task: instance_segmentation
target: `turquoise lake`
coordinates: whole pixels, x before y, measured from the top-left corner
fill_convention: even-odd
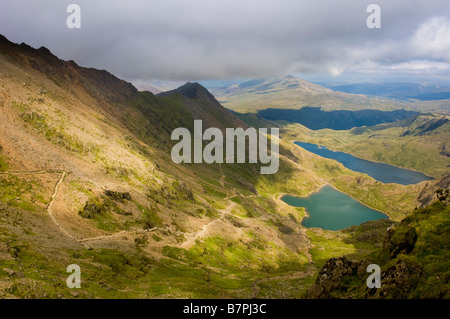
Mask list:
[[[383,183],[395,183],[404,185],[415,184],[427,180],[432,180],[433,178],[417,171],[406,169],[383,163],[374,162],[358,158],[343,152],[329,150],[325,147],[314,144],[295,141],[294,143],[308,151],[323,157],[336,160],[341,163],[346,167],[356,172],[364,173]]]
[[[358,225],[367,221],[388,218],[388,216],[380,212],[370,208],[362,204],[351,197],[339,191],[332,187],[327,185],[316,192],[307,197],[297,197],[286,195],[281,198],[284,202],[292,206],[305,208],[309,216],[302,220],[302,225],[306,227],[317,227],[328,230],[338,230],[346,228],[353,225]]]

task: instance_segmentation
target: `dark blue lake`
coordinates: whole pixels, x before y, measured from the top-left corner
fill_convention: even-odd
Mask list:
[[[406,185],[415,184],[427,180],[432,180],[433,178],[417,171],[402,168],[387,164],[370,161],[358,158],[346,153],[338,151],[333,151],[323,146],[319,146],[315,144],[300,142],[296,141],[294,143],[308,151],[323,157],[336,160],[344,165],[345,167],[354,171],[364,173],[383,183],[394,183]]]
[[[297,207],[305,207],[309,217],[303,219],[301,224],[307,227],[317,227],[329,230],[338,230],[346,228],[353,225],[358,225],[367,221],[388,218],[388,216],[380,212],[370,208],[364,205],[347,195],[327,185],[316,192],[307,197],[297,197],[286,195],[282,197],[282,200],[289,205]]]

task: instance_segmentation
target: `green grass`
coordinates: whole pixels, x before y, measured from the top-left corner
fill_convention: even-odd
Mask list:
[[[167,248],[173,258],[187,262],[197,262],[222,269],[225,271],[231,271],[255,273],[262,272],[274,273],[278,271],[287,264],[291,265],[295,264],[297,269],[302,268],[306,260],[305,256],[280,248],[258,236],[250,232],[246,237],[237,241],[233,241],[220,237],[209,237],[196,245],[188,251]],[[274,253],[267,253],[270,251],[274,251]]]
[[[43,186],[36,182],[31,182],[25,179],[15,175],[9,174],[11,175],[2,174],[4,175],[0,175],[0,200],[6,204],[13,207],[19,207],[28,210],[33,210],[37,209],[36,203],[48,204],[48,199],[42,195],[43,190]]]
[[[162,227],[163,223],[161,219],[158,215],[157,213],[158,209],[155,207],[151,209],[145,206],[136,203],[136,205],[141,213],[142,213],[142,221],[144,225],[144,228],[149,229],[155,227]]]
[[[289,275],[306,272],[311,266],[303,253],[287,247],[277,238],[273,241],[260,235],[267,233],[285,238],[294,228],[292,220],[300,221],[303,212],[293,208],[282,212],[273,199],[273,193],[290,192],[303,195],[320,185],[322,176],[333,178],[344,173],[342,168],[324,161],[313,161],[292,155],[293,148],[281,146],[281,154],[300,165],[281,160],[279,174],[272,176],[260,176],[260,165],[241,164],[231,165],[174,165],[170,160],[170,148],[174,143],[168,139],[174,127],[185,127],[192,130],[194,115],[207,114],[213,123],[230,127],[236,124],[231,117],[201,99],[190,100],[180,94],[163,97],[147,93],[139,93],[128,103],[109,103],[104,110],[104,99],[84,95],[88,104],[43,77],[39,85],[44,93],[30,100],[30,104],[15,103],[14,108],[21,117],[20,123],[29,133],[43,137],[63,150],[69,150],[75,158],[99,173],[99,167],[108,173],[104,176],[98,176],[97,182],[106,184],[97,186],[87,182],[65,180],[62,190],[68,186],[71,193],[79,193],[75,198],[88,198],[88,204],[68,201],[67,207],[77,206],[87,218],[81,222],[90,222],[99,229],[115,232],[136,227],[164,227],[167,220],[176,229],[175,233],[165,230],[139,235],[135,242],[112,241],[104,245],[110,249],[86,250],[68,238],[62,241],[56,228],[51,232],[46,228],[52,223],[44,209],[34,212],[24,211],[22,220],[12,218],[14,208],[34,201],[26,195],[36,192],[36,200],[48,204],[48,196],[44,196],[32,182],[9,176],[1,176],[3,183],[0,188],[6,209],[1,211],[0,217],[9,217],[8,223],[0,223],[0,228],[15,229],[1,238],[1,243],[7,242],[12,260],[0,260],[0,278],[5,279],[7,275],[1,271],[4,265],[24,274],[6,279],[13,284],[9,293],[19,297],[80,298],[177,298],[241,298],[252,297],[254,284],[260,288],[260,296],[299,297],[312,278],[310,273],[304,278],[290,278]],[[159,246],[168,241],[180,240],[191,219],[185,216],[219,218],[217,210],[227,208],[230,202],[224,199],[235,193],[236,212],[246,217],[248,223],[255,226],[253,232],[242,223],[240,229],[246,233],[240,238],[233,239],[215,236],[200,240],[189,250],[170,247],[155,247],[155,259],[151,258],[150,236]],[[85,136],[115,143],[144,163],[148,171],[133,166],[135,161],[125,163],[107,158],[108,150],[84,140]],[[82,289],[74,291],[65,287],[66,266],[73,263],[80,265],[82,273]],[[113,185],[115,180],[122,188],[130,189],[130,197],[115,193],[105,197],[97,193],[101,187]],[[90,117],[100,119],[91,127],[68,127],[78,119],[88,124]],[[145,205],[136,201],[142,195],[147,197]],[[321,178],[313,172],[313,168],[319,171]],[[58,199],[71,199],[69,194]],[[234,217],[236,225],[240,219]]]
[[[9,167],[9,166],[5,158],[1,156],[0,157],[0,171],[7,171]],[[1,148],[0,150],[1,152]]]
[[[83,143],[80,138],[74,135],[70,135],[65,132],[63,125],[56,127],[49,125],[45,115],[39,113],[31,110],[28,104],[14,102],[12,106],[19,110],[19,116],[25,123],[30,125],[46,138],[46,139],[54,144],[62,147],[71,152],[87,155],[88,154],[92,154],[96,155],[100,150],[96,144],[91,142],[87,143]],[[60,123],[63,123],[62,119]]]
[[[93,221],[99,229],[110,231],[116,231],[120,229],[128,229],[133,226],[138,226],[147,229],[155,227],[162,227],[163,223],[161,219],[158,215],[159,209],[156,205],[149,207],[140,204],[131,198],[130,194],[111,191],[106,191],[99,197],[93,196],[91,192],[87,190],[75,181],[72,186],[85,192],[89,197],[82,208],[77,213],[82,217]],[[141,216],[140,218],[133,217],[132,210],[138,210]],[[118,207],[120,202],[125,208]]]
[[[321,267],[325,264],[328,259],[335,257],[348,255],[356,253],[357,249],[353,243],[343,243],[343,240],[336,236],[339,236],[339,232],[324,231],[324,229],[322,234],[318,234],[315,230],[308,230],[307,233],[308,238],[310,238],[312,246],[310,252],[312,259],[314,263],[317,267]]]
[[[92,196],[93,194],[92,189],[94,184],[83,182],[75,180],[71,180],[67,183],[69,183],[69,186],[75,190],[84,194],[87,196]]]

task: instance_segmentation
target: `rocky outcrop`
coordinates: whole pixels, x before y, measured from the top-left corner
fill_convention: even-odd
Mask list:
[[[364,296],[366,298],[406,298],[410,297],[410,293],[413,288],[416,287],[422,273],[422,268],[419,264],[406,260],[400,259],[395,261],[387,270],[381,273],[381,288],[377,289],[366,289]]]
[[[314,284],[310,289],[306,298],[317,299],[326,299],[332,297],[331,292],[340,288],[345,278],[356,276],[362,278],[366,272],[367,266],[372,263],[366,260],[360,261],[355,261],[349,260],[345,257],[336,257],[328,260],[320,271]]]
[[[351,261],[344,257],[333,258],[327,261],[320,271],[314,285],[309,289],[308,298],[449,298],[450,290],[450,283],[447,275],[450,264],[449,257],[450,242],[448,238],[450,209],[445,200],[447,193],[443,191],[438,195],[443,200],[437,201],[427,207],[414,210],[398,224],[388,228],[382,248],[373,252],[366,258],[374,262],[370,262],[379,265],[381,269],[380,277],[381,287],[377,288],[367,288],[367,279],[370,274],[366,272],[369,262],[365,260],[357,261]]]
[[[420,208],[423,207],[427,206],[433,202],[439,199],[437,194],[436,191],[440,189],[444,190],[450,188],[450,175],[447,175],[438,180],[427,182],[426,184],[421,191],[418,197],[418,200],[420,204]]]
[[[389,229],[387,233],[386,238],[384,245],[384,249],[388,251],[390,258],[394,258],[400,254],[407,254],[411,252],[414,248],[415,244],[417,240],[417,233],[414,227],[410,227],[405,231],[400,231],[393,228]]]
[[[349,260],[345,257],[337,257],[329,260],[321,269],[315,282],[308,292],[307,298],[316,299],[345,298],[407,298],[414,287],[416,287],[422,273],[422,266],[409,260],[398,259],[386,270],[381,273],[381,288],[376,289],[367,287],[366,279],[370,274],[366,272],[367,266],[372,263],[366,260],[358,261]],[[359,283],[353,287],[354,292],[349,292],[346,282],[351,280],[355,283]]]

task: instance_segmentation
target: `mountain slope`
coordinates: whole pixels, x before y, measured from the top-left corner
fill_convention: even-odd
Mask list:
[[[221,105],[210,92],[198,83],[191,83],[189,82],[176,89],[158,94],[158,97],[168,97],[178,93],[189,99],[199,103],[192,104],[186,107],[192,112],[193,117],[190,122],[193,122],[193,119],[203,119],[205,127],[216,127],[222,130],[228,127],[245,127],[247,126]]]
[[[286,160],[282,162],[279,179],[267,177],[260,181],[258,165],[175,165],[170,159],[170,132],[178,126],[191,128],[194,119],[203,119],[206,126],[246,126],[216,102],[205,89],[195,84],[188,84],[176,92],[158,96],[148,92],[139,92],[131,85],[104,71],[82,68],[74,63],[60,60],[44,48],[34,49],[24,44],[16,45],[2,38],[0,49],[0,120],[1,124],[0,225],[0,295],[4,297],[85,297],[216,297],[221,296],[250,297],[254,294],[252,282],[261,278],[302,271],[302,278],[308,277],[307,239],[296,222],[288,215],[301,219],[303,211],[287,207],[258,192],[268,192],[282,184],[285,188],[307,190],[322,183],[322,178],[309,171],[298,171],[299,164]],[[74,262],[82,268],[83,288],[77,294],[65,287],[66,267]],[[308,176],[307,183],[295,183],[301,176]],[[285,234],[279,230],[288,227],[293,231]],[[291,175],[292,182],[285,181]]]
[[[207,90],[195,83],[189,83],[174,91],[159,95],[138,91],[130,84],[105,71],[80,67],[74,61],[61,61],[45,48],[33,49],[25,44],[17,45],[0,36],[0,297],[53,298],[137,297],[141,298],[302,297],[322,261],[310,253],[311,245],[321,248],[322,239],[311,238],[301,223],[305,210],[291,207],[279,200],[280,195],[287,193],[304,196],[327,182],[365,187],[365,199],[378,198],[382,193],[386,202],[374,202],[396,218],[414,205],[422,186],[381,185],[367,176],[353,172],[332,161],[311,154],[282,139],[280,143],[280,169],[276,175],[260,175],[257,164],[173,164],[169,151],[175,143],[170,138],[171,131],[179,126],[192,129],[193,119],[202,119],[206,127],[247,127],[236,116],[223,108]],[[66,288],[67,268],[71,264],[80,265],[82,273],[82,288],[76,291]],[[339,252],[360,250],[344,246]]]

